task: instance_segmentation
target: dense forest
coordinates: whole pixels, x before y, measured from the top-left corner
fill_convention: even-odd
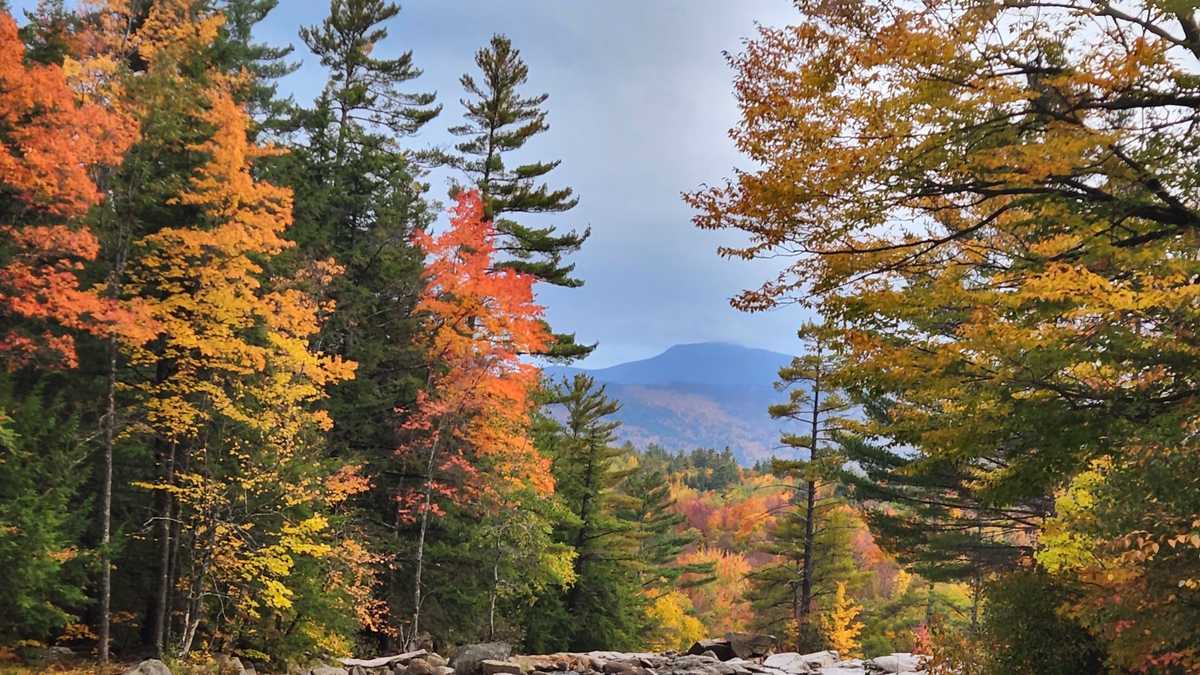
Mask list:
[[[516,45],[501,33],[479,47],[455,100],[423,90],[420,53],[381,58],[379,45],[404,45],[399,5],[383,0],[331,0],[324,21],[301,29],[294,45],[260,43],[252,35],[279,0],[97,0],[72,7],[50,0],[19,18],[0,0],[0,567],[0,665],[43,660],[51,646],[116,666],[149,655],[192,665],[225,653],[282,669],[328,656],[504,640],[527,652],[676,649],[727,631],[771,633],[783,650],[865,656],[906,651],[929,656],[931,674],[1200,672],[1200,454],[1197,450],[1200,182],[1200,25],[1193,2],[1064,0],[798,1],[794,25],[762,28],[729,58],[741,117],[731,136],[752,167],[685,195],[699,231],[735,232],[745,244],[718,250],[728,260],[786,260],[782,273],[732,300],[747,313],[800,303],[810,311],[769,415],[787,423],[778,458],[741,468],[730,449],[639,447],[616,442],[618,402],[586,374],[553,381],[541,367],[584,359],[596,345],[548,323],[538,288],[583,286],[572,260],[591,232],[570,222],[579,196],[555,179],[559,158],[528,160],[527,141],[548,132],[548,97]],[[278,90],[301,57],[319,61],[327,80],[315,101],[297,101]],[[436,127],[458,140],[437,150],[423,138]],[[432,171],[455,176],[447,195],[432,187]]]

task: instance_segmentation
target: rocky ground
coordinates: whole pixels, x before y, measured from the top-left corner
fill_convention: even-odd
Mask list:
[[[923,675],[922,657],[904,652],[870,659],[840,659],[836,652],[825,651],[808,654],[773,651],[774,640],[766,636],[732,634],[723,638],[699,642],[686,653],[631,653],[602,651],[537,655],[512,655],[510,646],[504,643],[485,643],[458,648],[450,660],[426,650],[369,659],[345,658],[330,664],[309,668],[304,675],[882,675],[886,674]],[[170,670],[159,661],[146,661],[124,675],[171,675]],[[230,657],[223,663],[232,675],[259,675],[254,668]]]

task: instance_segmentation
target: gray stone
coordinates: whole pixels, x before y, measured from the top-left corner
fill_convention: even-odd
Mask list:
[[[725,635],[725,639],[729,642],[731,649],[736,657],[746,659],[765,656],[771,652],[777,643],[775,636],[765,634],[736,632],[730,632]]]
[[[834,667],[838,661],[838,654],[834,651],[823,651],[806,654],[799,654],[795,652],[786,652],[769,656],[763,661],[763,665],[797,675],[809,673],[825,667]]]
[[[409,660],[404,671],[406,675],[435,675],[434,666],[428,662],[424,657],[418,657]]]
[[[455,670],[447,666],[434,666],[434,675],[455,675]]]
[[[485,659],[480,662],[479,667],[481,675],[522,675],[521,667],[517,664],[505,660]]]
[[[170,669],[161,661],[157,659],[151,659],[140,662],[135,668],[126,671],[123,675],[172,675]]]
[[[480,664],[485,660],[491,660],[502,661],[508,659],[512,652],[511,644],[500,642],[470,644],[459,649],[451,659],[450,666],[454,668],[457,675],[480,675]]]
[[[327,666],[320,666],[309,669],[308,675],[349,675],[347,670],[339,667]]]
[[[924,657],[908,653],[895,653],[867,660],[864,665],[868,673],[878,673],[897,674],[907,672],[919,671],[923,669]]]

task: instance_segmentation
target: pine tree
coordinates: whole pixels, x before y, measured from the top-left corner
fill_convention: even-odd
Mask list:
[[[452,134],[468,139],[455,145],[457,155],[445,158],[448,164],[464,173],[469,183],[484,196],[486,217],[493,220],[502,241],[497,250],[508,255],[499,265],[532,274],[540,281],[567,287],[578,287],[584,282],[572,276],[574,264],[563,263],[563,255],[579,250],[591,231],[559,233],[554,227],[535,227],[513,220],[515,214],[565,213],[575,207],[578,201],[570,187],[553,189],[540,181],[560,164],[561,160],[505,166],[505,154],[519,150],[533,137],[548,130],[547,114],[542,108],[549,94],[526,96],[518,91],[527,83],[528,68],[507,36],[493,35],[489,45],[476,52],[475,61],[480,71],[478,80],[472,74],[463,74],[460,81],[469,98],[462,99],[466,123],[449,129]],[[585,357],[595,346],[578,345],[573,334],[556,334],[556,340],[548,355],[566,360]],[[455,185],[454,192],[465,188]]]
[[[637,522],[623,516],[635,504],[622,487],[633,471],[630,453],[614,444],[614,434],[620,423],[610,418],[621,406],[607,397],[603,386],[597,387],[593,379],[581,374],[559,389],[555,402],[565,408],[565,421],[543,439],[544,452],[550,457],[558,492],[573,516],[561,529],[560,537],[575,550],[575,584],[564,594],[545,595],[534,609],[526,645],[532,649],[571,650],[636,647],[644,617],[639,576]]]
[[[350,122],[387,130],[398,135],[412,135],[439,114],[442,108],[434,105],[435,93],[410,93],[400,89],[401,85],[420,76],[421,71],[414,66],[411,50],[389,60],[372,57],[374,48],[387,37],[389,31],[381,25],[400,14],[400,6],[385,0],[331,0],[329,15],[320,25],[300,28],[300,37],[331,73],[331,80],[325,91],[341,131],[335,153],[339,164],[351,150]]]
[[[665,470],[655,465],[639,465],[638,469],[627,478],[622,489],[632,501],[627,513],[622,514],[624,518],[637,524],[638,558],[640,562],[639,577],[643,591],[651,601],[662,595],[684,588],[712,582],[714,569],[711,564],[681,565],[678,561],[680,554],[700,541],[699,535],[695,530],[686,528],[687,518],[675,508],[676,504],[671,494],[672,487]],[[681,580],[686,574],[689,578],[686,584]]]
[[[805,434],[785,434],[781,441],[788,447],[807,450],[807,460],[777,460],[772,463],[772,472],[795,482],[798,513],[788,514],[779,532],[773,534],[778,552],[795,561],[799,584],[788,583],[792,590],[792,616],[798,641],[797,649],[803,651],[813,638],[812,619],[814,592],[817,582],[816,545],[819,511],[833,506],[819,504],[820,493],[831,496],[824,482],[840,464],[840,459],[833,451],[833,442],[846,428],[845,414],[849,406],[830,385],[831,374],[836,371],[838,355],[830,349],[827,334],[821,326],[808,324],[797,333],[807,349],[805,353],[780,370],[777,388],[788,392],[788,402],[771,406],[769,412],[772,418],[789,420],[800,425]],[[759,575],[760,585],[771,575]],[[789,555],[797,545],[799,556]]]
[[[292,45],[277,47],[253,41],[252,29],[277,8],[280,0],[224,0],[220,6],[224,19],[219,33],[212,47],[212,60],[222,71],[232,76],[237,85],[234,92],[235,100],[245,105],[252,120],[251,129],[252,136],[261,130],[278,134],[290,126],[296,111],[292,99],[278,99],[278,80],[296,71],[301,64],[285,60],[295,51]]]

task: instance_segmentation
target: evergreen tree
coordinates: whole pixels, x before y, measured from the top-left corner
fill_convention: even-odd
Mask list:
[[[559,213],[571,210],[579,202],[569,187],[554,189],[542,181],[562,160],[505,166],[505,155],[520,149],[533,137],[548,130],[547,113],[542,108],[549,94],[525,96],[518,90],[527,83],[528,68],[508,38],[497,33],[475,56],[480,78],[464,73],[460,81],[469,98],[462,99],[466,123],[449,129],[452,134],[467,139],[455,145],[456,155],[444,158],[447,163],[465,174],[469,184],[484,196],[486,216],[494,221],[496,229],[502,240],[498,250],[509,255],[499,265],[532,274],[541,281],[561,286],[578,287],[584,282],[572,276],[574,264],[564,263],[563,255],[579,250],[591,230],[560,232],[553,227],[534,227],[514,220],[513,215]],[[556,334],[556,342],[547,353],[554,358],[571,359],[586,356],[595,346],[578,345],[573,334]],[[456,185],[452,192],[464,189]]]
[[[333,388],[328,406],[335,425],[329,436],[329,448],[367,463],[373,486],[362,503],[364,521],[380,532],[374,537],[382,551],[395,552],[408,531],[398,516],[394,500],[406,471],[393,454],[399,442],[392,423],[397,408],[410,408],[425,376],[420,355],[413,345],[418,320],[412,315],[421,290],[422,254],[412,243],[413,234],[430,224],[435,216],[424,196],[423,172],[402,140],[416,133],[440,112],[432,93],[410,93],[404,88],[421,74],[410,51],[389,59],[374,57],[389,36],[384,24],[398,15],[399,6],[378,0],[333,0],[322,24],[301,29],[301,38],[329,72],[323,92],[310,108],[299,111],[292,152],[271,164],[272,177],[291,186],[295,195],[295,223],[288,235],[299,244],[289,263],[294,268],[318,267],[331,258],[343,271],[325,291],[336,306],[326,318],[319,339],[326,349],[359,363],[355,379]],[[410,588],[397,575],[388,576],[386,595],[396,617],[407,611]]]
[[[796,651],[809,652],[827,648],[829,642],[815,619],[817,612],[832,597],[839,583],[858,584],[864,576],[852,553],[853,522],[845,504],[829,495],[824,495],[816,503],[810,522],[807,510],[795,507],[804,504],[803,498],[778,516],[759,552],[771,555],[771,561],[751,572],[749,597],[755,612],[757,628],[788,638]],[[808,596],[807,613],[805,603],[806,580]]]
[[[620,423],[610,418],[621,406],[607,397],[603,386],[597,387],[593,379],[581,373],[560,389],[557,401],[565,410],[565,421],[550,433],[543,435],[544,453],[551,457],[558,492],[573,516],[560,530],[560,537],[575,550],[575,582],[565,594],[544,595],[532,610],[526,647],[536,650],[574,650],[634,648],[638,643],[644,615],[639,577],[637,522],[621,516],[633,508],[633,501],[621,488],[633,471],[629,452],[614,445],[615,432]]]
[[[663,467],[651,465],[641,466],[626,479],[623,490],[631,500],[627,513],[623,514],[626,519],[637,524],[638,558],[640,562],[639,577],[643,591],[651,601],[666,593],[683,588],[709,583],[715,578],[713,564],[678,564],[679,555],[699,542],[700,536],[696,531],[686,527],[687,518],[675,509],[675,501],[671,495],[671,483]],[[686,584],[681,579],[689,574]]]
[[[820,510],[832,506],[818,504],[822,492],[829,496],[829,489],[822,490],[823,483],[842,462],[832,449],[836,436],[846,430],[845,414],[849,406],[829,385],[830,374],[837,369],[837,354],[830,349],[825,331],[821,326],[808,324],[797,333],[807,349],[805,353],[780,370],[777,388],[788,393],[788,401],[769,407],[769,414],[776,419],[786,419],[799,424],[804,434],[784,434],[781,442],[788,447],[807,450],[808,458],[804,460],[777,460],[772,463],[772,472],[794,482],[796,511],[786,515],[780,528],[773,536],[776,554],[789,561],[775,571],[782,571],[793,563],[799,579],[785,584],[791,590],[792,617],[798,650],[803,651],[810,646],[814,635],[812,616],[818,573],[816,559],[817,533]],[[759,575],[760,585],[781,580],[773,573]]]
[[[1050,509],[1050,498],[1009,500],[999,497],[978,481],[979,470],[992,464],[987,460],[930,456],[921,451],[847,434],[839,437],[839,447],[850,468],[840,474],[851,495],[860,505],[877,542],[917,574],[932,581],[968,582],[972,588],[971,625],[977,627],[980,601],[985,579],[993,573],[1017,569],[1020,560],[1035,553],[1029,535],[1038,528]],[[869,420],[886,420],[889,414],[888,402],[860,397],[863,412]]]
[[[294,72],[301,64],[285,60],[295,51],[293,45],[278,47],[253,41],[253,28],[278,6],[280,0],[224,0],[216,7],[223,13],[224,21],[212,48],[213,60],[225,72],[235,75],[241,85],[235,93],[236,100],[245,105],[253,121],[252,134],[262,130],[272,133],[277,133],[287,128],[295,114],[295,106],[290,96],[284,100],[278,97],[278,80]]]
[[[0,533],[0,565],[5,571],[5,582],[0,585],[0,644],[24,640],[44,641],[80,617],[76,613],[84,604],[84,592],[86,553],[78,549],[89,504],[81,498],[80,490],[89,474],[83,469],[90,455],[89,448],[78,440],[79,422],[61,396],[47,395],[42,385],[15,398],[11,378],[4,376],[0,397],[0,410],[10,410],[11,418],[0,412]]]

